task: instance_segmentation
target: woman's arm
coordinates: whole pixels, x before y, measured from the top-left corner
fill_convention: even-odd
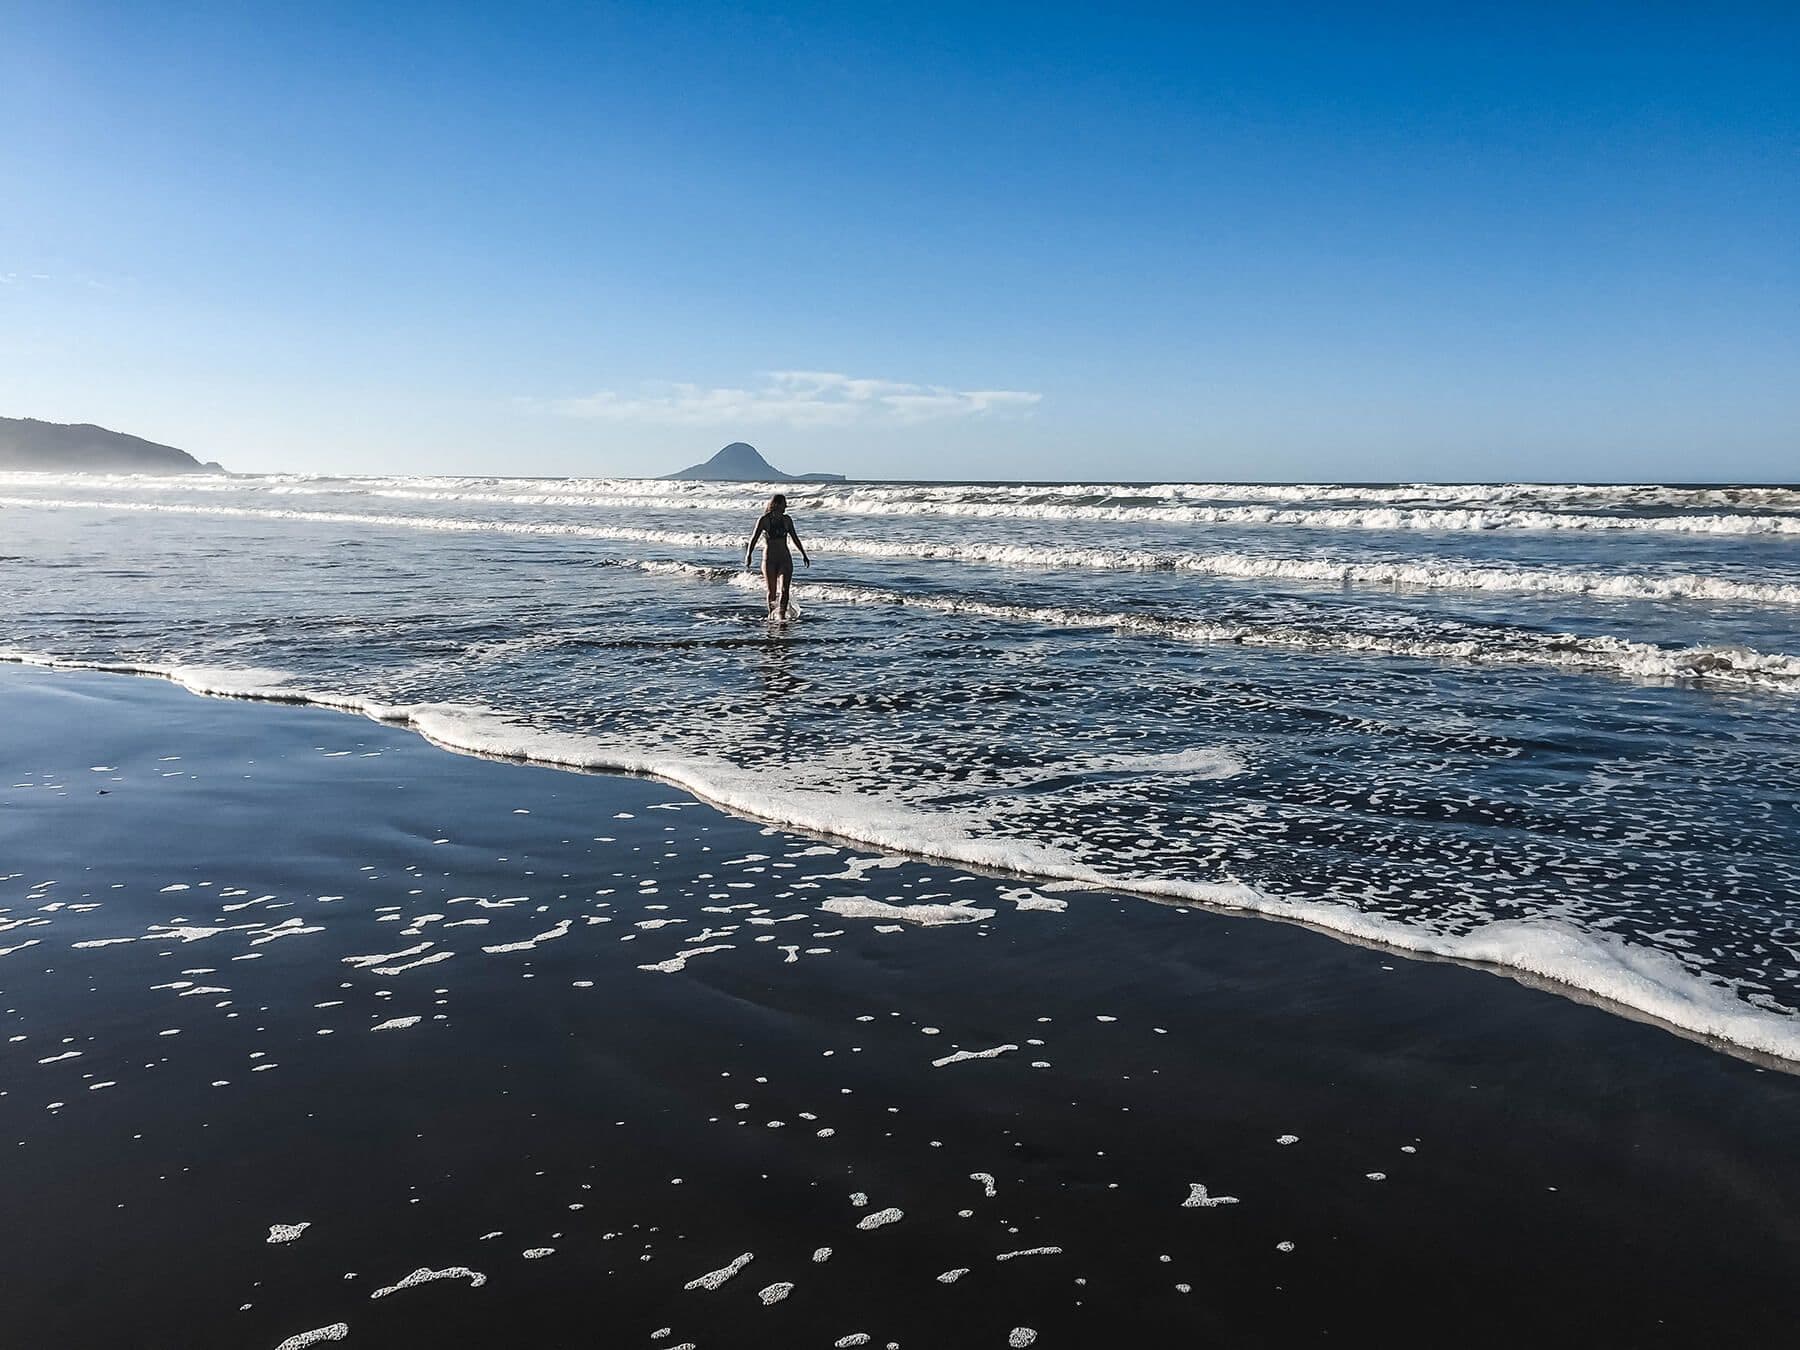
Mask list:
[[[757,543],[764,533],[766,528],[766,516],[759,519],[751,537],[747,545],[744,560],[744,566],[747,571],[752,565],[752,556]]]
[[[786,532],[793,538],[794,542],[799,549],[806,566],[810,569],[810,559],[794,525],[791,517],[786,517]]]

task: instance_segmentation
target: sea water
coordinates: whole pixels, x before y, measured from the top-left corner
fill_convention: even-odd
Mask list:
[[[784,487],[815,566],[796,578],[803,619],[769,625],[759,577],[741,571],[742,547],[770,487],[605,479],[0,474],[0,645],[12,658],[153,671],[209,692],[315,701],[409,725],[448,746],[582,768],[653,772],[742,814],[875,846],[1033,875],[1070,893],[1089,886],[1270,914],[1404,950],[1484,963],[1739,1048],[1800,1059],[1800,488],[1528,485],[810,484]]]

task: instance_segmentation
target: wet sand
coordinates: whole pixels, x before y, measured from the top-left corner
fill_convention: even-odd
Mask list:
[[[1490,973],[1360,948],[1305,929],[885,858],[733,819],[656,782],[477,760],[341,713],[200,699],[152,679],[0,669],[0,1137],[7,1346],[245,1347],[343,1343],[350,1346],[945,1346],[1280,1345],[1378,1337],[1391,1343],[1668,1345],[1790,1333],[1789,1291],[1800,1272],[1800,1079]],[[918,909],[870,917],[823,908],[850,899]]]

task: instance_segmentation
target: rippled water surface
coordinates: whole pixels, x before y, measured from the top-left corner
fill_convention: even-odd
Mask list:
[[[785,628],[765,621],[760,582],[735,568],[766,488],[643,481],[256,477],[123,478],[0,474],[0,645],[29,657],[171,669],[199,689],[287,691],[414,723],[444,742],[574,764],[653,769],[744,812],[883,845],[1294,917],[1366,938],[1549,976],[1696,1032],[1794,1060],[1800,1051],[1800,510],[1797,488],[1182,485],[793,485],[794,515],[817,563],[797,587],[804,614]]]

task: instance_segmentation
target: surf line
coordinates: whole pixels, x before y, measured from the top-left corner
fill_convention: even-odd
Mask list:
[[[783,811],[769,811],[767,785],[752,771],[714,761],[653,756],[579,735],[521,728],[496,709],[446,704],[391,705],[354,695],[333,695],[285,686],[283,673],[75,659],[0,650],[0,661],[51,669],[158,677],[201,695],[350,712],[415,733],[441,749],[476,757],[593,773],[615,772],[659,780],[731,815],[815,838],[1002,876],[1061,883],[1217,912],[1258,915],[1409,958],[1450,960],[1665,1030],[1762,1066],[1800,1074],[1800,1018],[1764,1011],[1737,998],[1730,987],[1688,970],[1669,954],[1551,919],[1500,920],[1460,934],[1432,933],[1342,905],[1276,896],[1244,883],[1119,876],[1102,871],[1051,845],[979,836],[950,815],[808,789],[787,789]]]
[[[1537,633],[1494,627],[1466,639],[1408,638],[1351,631],[1313,634],[1301,629],[1221,625],[1140,614],[1015,605],[963,597],[908,594],[877,587],[810,582],[796,584],[796,591],[806,600],[895,607],[1073,629],[1105,630],[1182,642],[1465,662],[1474,664],[1538,666],[1573,672],[1711,683],[1791,694],[1800,692],[1800,657],[1745,648],[1668,648],[1624,638]],[[653,571],[742,586],[757,584],[726,568],[651,563],[634,565]],[[1482,635],[1494,644],[1483,647]]]
[[[1775,581],[1745,581],[1715,576],[1487,566],[1449,560],[1359,562],[1333,558],[1264,557],[1257,554],[1123,548],[1049,548],[1025,544],[956,544],[819,536],[814,546],[852,556],[901,561],[970,562],[1045,570],[1174,571],[1228,580],[1269,581],[1334,586],[1592,596],[1611,599],[1747,604],[1757,606],[1800,606],[1800,584]],[[510,521],[395,513],[315,511],[288,508],[0,496],[0,505],[62,509],[117,510],[144,513],[262,519],[436,531],[601,539],[689,548],[736,548],[740,534],[557,522]]]

